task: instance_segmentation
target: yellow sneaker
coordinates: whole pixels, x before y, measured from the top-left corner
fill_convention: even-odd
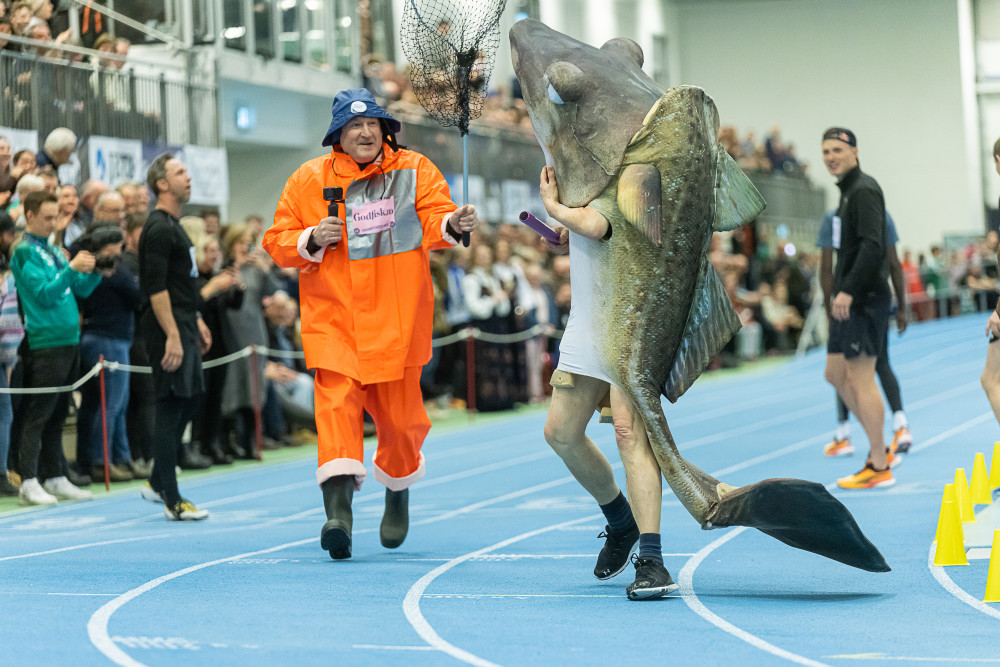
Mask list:
[[[841,440],[835,439],[824,447],[824,455],[829,457],[844,456],[848,456],[854,454],[854,449],[849,438],[846,438]]]
[[[838,486],[845,489],[866,489],[886,487],[896,484],[890,467],[882,471],[876,471],[869,462],[856,474],[843,478],[837,479]]]
[[[907,454],[912,444],[912,435],[909,428],[905,426],[895,431],[893,440],[890,448],[893,453],[903,454]]]

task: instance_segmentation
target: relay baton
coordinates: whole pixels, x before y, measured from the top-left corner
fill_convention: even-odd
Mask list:
[[[522,211],[519,215],[519,220],[541,236],[547,241],[553,244],[559,244],[560,240],[560,233],[551,228],[539,220],[528,211]]]

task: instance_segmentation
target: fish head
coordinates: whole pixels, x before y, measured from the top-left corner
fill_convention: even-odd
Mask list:
[[[600,194],[619,170],[627,146],[641,126],[647,113],[663,93],[663,89],[642,71],[643,53],[639,45],[629,39],[613,38],[598,49],[558,32],[535,20],[525,19],[514,24],[509,33],[513,65],[536,137],[545,155],[547,164],[554,166],[559,182],[560,201],[571,207],[584,206]]]

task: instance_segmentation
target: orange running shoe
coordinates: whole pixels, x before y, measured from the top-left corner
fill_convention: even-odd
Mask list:
[[[858,473],[847,477],[838,479],[837,483],[841,488],[848,489],[866,489],[886,487],[896,484],[890,467],[882,471],[876,471],[869,461]]]
[[[905,426],[895,431],[891,449],[894,453],[903,454],[907,454],[912,444],[912,436],[909,428]]]
[[[854,454],[854,448],[849,438],[846,438],[841,440],[835,439],[824,447],[824,455],[829,457],[844,456],[848,456]]]
[[[886,457],[889,468],[894,468],[899,465],[902,461],[902,457],[898,455],[891,447],[886,447]]]

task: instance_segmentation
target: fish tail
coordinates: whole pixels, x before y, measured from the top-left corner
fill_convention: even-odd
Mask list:
[[[662,410],[659,391],[650,387],[639,391],[635,396],[630,397],[637,409],[645,425],[650,445],[663,475],[673,492],[692,516],[705,528],[711,527],[707,523],[719,502],[720,492],[720,482],[689,462],[680,455]]]

